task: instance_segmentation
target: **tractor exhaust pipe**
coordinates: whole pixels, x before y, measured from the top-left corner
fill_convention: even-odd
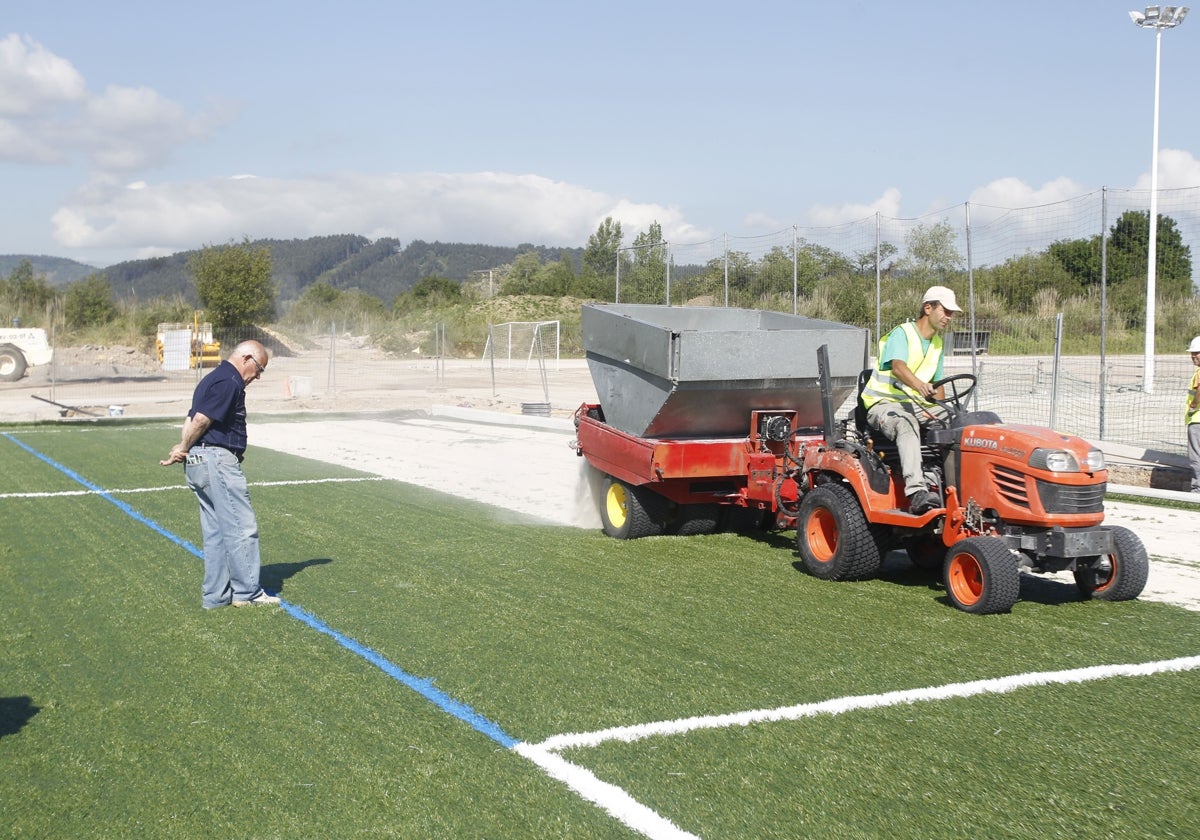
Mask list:
[[[835,426],[832,382],[831,382],[828,344],[822,344],[817,348],[818,373],[823,419],[823,432],[827,447],[840,438]]]

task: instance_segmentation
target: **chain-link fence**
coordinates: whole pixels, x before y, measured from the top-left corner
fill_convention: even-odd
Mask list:
[[[1190,276],[1179,277],[1178,265],[1165,260],[1182,256],[1192,272],[1190,246],[1200,235],[1200,187],[1159,192],[1159,212],[1174,225],[1160,244],[1159,307],[1146,314],[1146,257],[1142,246],[1140,266],[1127,264],[1138,243],[1111,241],[1130,212],[1146,212],[1149,192],[1104,190],[1052,204],[1012,209],[966,204],[910,220],[873,215],[854,223],[824,227],[795,226],[764,236],[724,236],[696,243],[660,243],[624,249],[617,255],[616,301],[759,308],[839,321],[867,328],[874,337],[918,313],[921,292],[932,282],[953,286],[964,309],[947,337],[949,372],[972,371],[979,377],[978,403],[1011,421],[1048,425],[1092,439],[1183,453],[1183,403],[1192,368],[1184,347],[1200,329],[1200,308]],[[485,320],[374,328],[369,319],[343,323],[290,324],[219,336],[222,356],[244,337],[261,339],[271,351],[274,386],[285,396],[383,394],[416,387],[452,387],[456,374],[481,371],[540,402],[564,359],[581,356],[577,303],[573,313],[529,313],[555,325],[555,334],[508,352],[506,331],[503,358],[488,358],[489,325],[518,321],[523,313],[499,309]],[[208,362],[168,371],[159,359],[134,349],[55,347],[55,361],[16,382],[0,382],[0,402],[29,397],[104,414],[112,406],[185,400]],[[1076,260],[1075,274],[1091,280],[1067,295],[1056,263],[1042,257],[1057,247],[1057,262]],[[1144,351],[1146,316],[1155,317],[1155,354]],[[546,380],[545,352],[555,347],[550,384]],[[1127,279],[1120,287],[1109,287],[1116,273]]]

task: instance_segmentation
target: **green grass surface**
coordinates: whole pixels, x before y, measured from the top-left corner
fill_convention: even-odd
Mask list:
[[[797,572],[790,533],[615,541],[585,530],[522,524],[492,508],[391,481],[262,486],[262,482],[358,476],[350,470],[254,449],[245,463],[263,539],[264,583],[288,600],[487,717],[517,739],[533,742],[561,733],[763,708],[1039,671],[1200,654],[1200,616],[1163,604],[1080,602],[1073,586],[1029,579],[1011,615],[976,617],[951,609],[935,579],[894,561],[879,580],[838,585]],[[5,538],[0,543],[0,832],[6,836],[307,837],[629,837],[634,833],[536,768],[280,609],[200,610],[200,560],[97,495],[0,499]],[[1186,673],[1058,686],[571,750],[566,755],[682,827],[703,837],[1182,837],[1200,834],[1200,800],[1191,779],[1200,749],[1199,673]],[[197,507],[177,468],[156,465],[179,434],[173,424],[0,429],[104,489],[162,488],[113,496],[176,535],[199,545]],[[83,489],[57,470],[0,436],[0,469],[6,494]]]

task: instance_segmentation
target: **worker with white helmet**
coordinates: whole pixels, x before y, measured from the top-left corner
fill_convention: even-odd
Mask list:
[[[1185,415],[1189,459],[1191,470],[1191,492],[1200,493],[1200,335],[1191,340],[1188,349],[1193,365],[1196,366],[1189,384],[1188,399]]]
[[[881,340],[876,368],[863,390],[862,401],[867,410],[867,423],[896,443],[911,514],[919,515],[942,506],[942,501],[928,489],[922,469],[921,432],[923,426],[941,415],[932,398],[944,399],[944,389],[932,387],[930,383],[943,378],[943,332],[949,325],[954,314],[961,312],[954,291],[944,286],[932,286],[925,292],[917,319],[897,326]]]

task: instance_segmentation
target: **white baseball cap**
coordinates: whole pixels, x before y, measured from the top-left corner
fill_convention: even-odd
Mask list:
[[[955,293],[947,287],[943,286],[931,286],[925,293],[921,303],[932,302],[939,302],[947,311],[954,312],[959,312],[963,311],[957,304]]]
[[[1188,348],[1188,353],[1193,353],[1200,352],[1200,336],[1195,336],[1191,341]]]

